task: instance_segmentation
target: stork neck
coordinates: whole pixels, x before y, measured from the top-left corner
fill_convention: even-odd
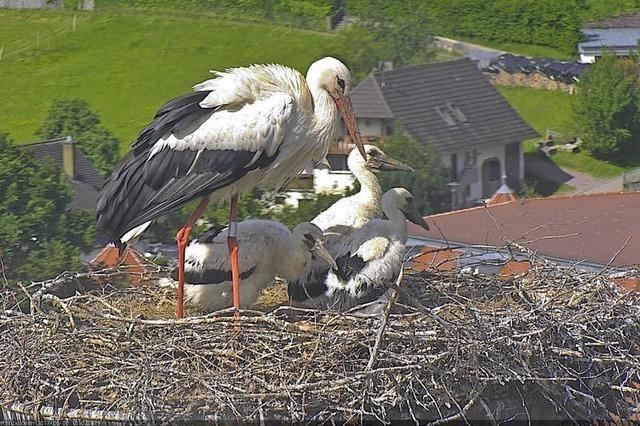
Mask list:
[[[375,174],[370,170],[363,166],[351,171],[360,184],[360,190],[357,195],[362,198],[370,200],[379,206],[382,195],[382,189]]]
[[[406,241],[407,237],[407,220],[405,215],[399,208],[395,207],[384,209],[384,212],[390,222],[392,222],[398,231],[403,241]]]
[[[333,99],[325,89],[318,87],[313,87],[311,90],[314,101],[314,112],[316,124],[322,139],[327,138],[331,141],[335,136],[339,114],[338,109]]]

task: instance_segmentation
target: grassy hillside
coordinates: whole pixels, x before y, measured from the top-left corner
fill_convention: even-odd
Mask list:
[[[499,87],[498,90],[509,102],[516,111],[536,130],[542,135],[549,129],[567,135],[580,135],[573,118],[572,103],[574,98],[570,95],[556,91],[540,90],[523,87]],[[605,161],[594,158],[585,152],[575,153],[560,152],[553,155],[551,160],[559,166],[588,173],[596,177],[605,178],[614,177],[640,165],[640,154],[629,155],[619,162]],[[535,153],[534,140],[525,141],[525,151],[530,155]]]
[[[5,45],[5,53],[0,65],[0,131],[7,132],[20,143],[35,140],[34,132],[41,124],[53,99],[75,97],[85,98],[100,115],[105,126],[114,131],[126,148],[163,102],[174,96],[190,91],[192,85],[209,77],[208,70],[268,61],[283,63],[303,70],[315,59],[334,51],[334,37],[326,34],[260,24],[240,23],[207,18],[138,14],[132,15],[113,13],[79,14],[76,33],[71,32],[72,15],[61,12],[39,11],[12,11],[0,9],[0,46]],[[36,34],[40,31],[40,46],[36,46]]]

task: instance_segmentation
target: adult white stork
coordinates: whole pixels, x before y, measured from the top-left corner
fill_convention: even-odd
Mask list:
[[[195,92],[170,101],[160,108],[153,121],[139,135],[128,154],[117,167],[103,187],[97,205],[97,221],[110,240],[121,246],[144,231],[151,221],[178,209],[193,199],[203,198],[198,207],[177,234],[179,273],[177,316],[182,317],[185,252],[192,226],[202,214],[208,203],[231,199],[228,245],[233,279],[234,306],[239,307],[239,290],[238,247],[236,232],[238,194],[260,185],[278,188],[307,165],[323,159],[334,136],[340,111],[353,141],[365,157],[361,138],[349,99],[350,75],[346,66],[336,59],[328,57],[314,62],[309,68],[306,79],[298,72],[282,65],[255,65],[216,73],[217,77],[194,86]]]
[[[365,145],[364,148],[367,155],[366,161],[356,149],[352,150],[347,159],[348,168],[360,185],[359,193],[338,200],[326,210],[318,214],[311,222],[317,225],[325,232],[344,233],[342,228],[351,229],[359,228],[370,220],[381,216],[381,204],[382,190],[375,173],[381,170],[388,171],[394,170],[401,171],[413,171],[413,168],[401,162],[386,155],[380,148],[373,145]]]
[[[384,294],[395,281],[403,266],[407,236],[407,219],[428,230],[428,225],[413,203],[413,195],[404,188],[392,188],[382,196],[382,210],[388,219],[375,219],[344,237],[336,251],[335,257],[337,268],[326,267],[324,271],[314,270],[305,279],[289,283],[288,289],[289,295],[292,300],[317,306],[330,307],[345,310],[357,305],[370,302]]]
[[[297,279],[308,273],[313,255],[330,267],[338,267],[323,245],[323,234],[320,228],[308,222],[299,224],[291,232],[282,224],[266,220],[247,220],[238,223],[237,232],[238,243],[243,247],[239,257],[239,270],[242,283],[240,290],[241,307],[251,306],[257,299],[261,291],[273,283],[276,276],[289,280]],[[208,310],[217,310],[232,306],[232,275],[229,265],[229,255],[226,249],[226,228],[219,227],[212,229],[193,240],[186,249],[185,278],[185,295],[187,299]]]

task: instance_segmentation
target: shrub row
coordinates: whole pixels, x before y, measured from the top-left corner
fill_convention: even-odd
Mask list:
[[[583,11],[579,4],[582,0],[432,0],[421,2],[414,2],[410,5],[416,13],[427,13],[430,33],[453,36],[468,36],[507,42],[514,42],[550,46],[560,49],[569,53],[573,52],[579,39],[579,32]],[[406,8],[383,0],[347,0],[348,10],[358,16],[375,16],[375,10],[385,6],[385,12],[392,14],[406,13]]]

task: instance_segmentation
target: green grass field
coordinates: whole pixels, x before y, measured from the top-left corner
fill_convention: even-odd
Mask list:
[[[572,103],[575,98],[571,95],[561,92],[521,87],[505,87],[499,86],[498,89],[518,113],[537,131],[542,135],[549,129],[567,136],[580,135],[573,118]],[[551,160],[559,166],[588,173],[598,178],[611,178],[637,167],[640,167],[640,155],[631,155],[622,160],[616,162],[597,159],[585,152],[575,153],[560,152],[553,155]],[[533,139],[525,142],[525,153],[532,154],[536,152]]]
[[[209,70],[245,65],[255,62],[277,62],[305,70],[311,61],[334,51],[335,38],[328,34],[260,24],[241,23],[204,17],[172,17],[168,15],[141,14],[87,13],[78,15],[77,32],[71,32],[72,14],[49,11],[13,11],[0,9],[0,46],[5,46],[4,56],[0,63],[0,131],[7,132],[19,143],[36,140],[34,132],[42,122],[53,99],[76,97],[85,98],[100,115],[105,126],[113,131],[122,141],[124,151],[163,102],[177,95],[190,91],[192,85],[210,77]],[[36,45],[36,31],[40,31],[40,47]]]
[[[566,93],[548,90],[541,90],[524,87],[510,87],[498,86],[498,90],[507,100],[511,105],[525,120],[532,127],[541,134],[545,134],[547,129],[567,135],[574,134],[576,132],[571,104],[573,97]]]

